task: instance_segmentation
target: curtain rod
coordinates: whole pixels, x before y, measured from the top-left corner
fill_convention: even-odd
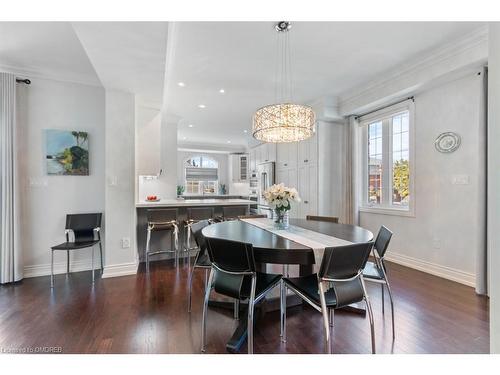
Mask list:
[[[28,85],[32,84],[30,83],[32,82],[28,79],[26,79],[16,78],[16,82],[19,83],[24,83]]]
[[[355,119],[357,120],[362,117],[367,115],[378,111],[395,105],[402,103],[408,100],[410,100],[415,101],[414,96],[412,96],[407,98],[406,98],[390,104],[384,106],[359,115],[355,115]]]

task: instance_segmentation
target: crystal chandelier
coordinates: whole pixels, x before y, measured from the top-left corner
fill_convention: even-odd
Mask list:
[[[291,69],[291,61],[289,43],[289,31],[291,27],[290,22],[282,21],[275,25],[275,28],[278,33],[278,56],[277,63],[279,66],[281,61],[281,72],[277,67],[276,88],[276,104],[267,105],[257,110],[254,115],[253,120],[253,137],[263,142],[278,143],[294,142],[304,140],[312,136],[314,132],[315,115],[311,107],[304,105],[293,103]]]

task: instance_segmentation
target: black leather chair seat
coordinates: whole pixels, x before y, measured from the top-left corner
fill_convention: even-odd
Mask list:
[[[234,298],[249,298],[251,290],[251,276],[247,275],[244,276],[228,274],[223,272],[217,271],[215,276],[214,285],[215,292]],[[281,280],[281,275],[276,275],[256,272],[256,282],[255,299],[258,299],[260,295],[266,292],[276,285]]]
[[[207,253],[203,253],[205,254],[200,254],[200,255],[197,259],[195,265],[197,267],[205,267],[209,268],[211,267],[211,263],[209,257]]]
[[[326,304],[328,308],[339,308],[362,300],[363,296],[363,290],[358,278],[351,281],[338,282],[336,286],[336,291],[332,288],[328,289],[325,294]],[[282,278],[288,286],[292,287],[305,296],[319,307],[321,306],[318,283],[318,278],[316,274],[294,278]],[[342,303],[340,306],[337,302],[338,298],[336,292],[340,295]]]
[[[55,246],[51,247],[52,250],[73,250],[85,248],[90,247],[100,242],[99,240],[92,240],[94,241],[89,241],[69,242],[65,242]]]
[[[368,261],[370,262],[367,262],[365,267],[363,270],[363,277],[371,279],[384,280],[383,275],[382,273],[375,263]]]
[[[174,224],[172,223],[150,223],[151,227],[151,230],[154,231],[173,230],[174,228]],[[177,223],[176,224],[177,226]]]

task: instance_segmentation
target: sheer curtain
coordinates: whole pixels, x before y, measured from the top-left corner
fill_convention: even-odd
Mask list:
[[[360,148],[359,143],[359,124],[354,115],[347,118],[346,146],[347,144],[346,155],[346,178],[344,200],[345,203],[344,208],[345,223],[357,225],[359,224],[359,190],[361,186],[360,180],[359,167]]]
[[[0,284],[18,281],[23,278],[22,269],[21,249],[19,241],[19,209],[17,193],[19,190],[17,186],[17,164],[15,147],[16,141],[16,80],[14,75],[0,72]]]

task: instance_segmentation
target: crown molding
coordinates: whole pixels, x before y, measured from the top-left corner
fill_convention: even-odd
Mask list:
[[[66,75],[63,73],[48,72],[36,67],[22,68],[5,64],[0,63],[0,71],[2,71],[16,75],[24,78],[28,78],[31,80],[36,79],[40,79],[49,80],[67,83],[79,84],[83,85],[104,88],[100,81],[96,82],[81,75],[72,75],[74,74]]]
[[[370,98],[374,93],[383,91],[382,89],[393,84],[396,81],[410,81],[425,71],[430,71],[441,66],[448,61],[453,62],[447,72],[441,72],[440,75],[448,73],[460,67],[456,66],[460,63],[464,66],[468,63],[477,63],[487,61],[488,48],[488,28],[486,24],[485,26],[479,28],[459,39],[423,53],[423,57],[416,61],[413,59],[387,71],[386,73],[375,79],[339,95],[339,108],[342,115],[350,114],[357,106],[368,105]],[[459,58],[460,56],[469,53],[471,58],[463,60]],[[412,88],[409,84],[407,88]]]

